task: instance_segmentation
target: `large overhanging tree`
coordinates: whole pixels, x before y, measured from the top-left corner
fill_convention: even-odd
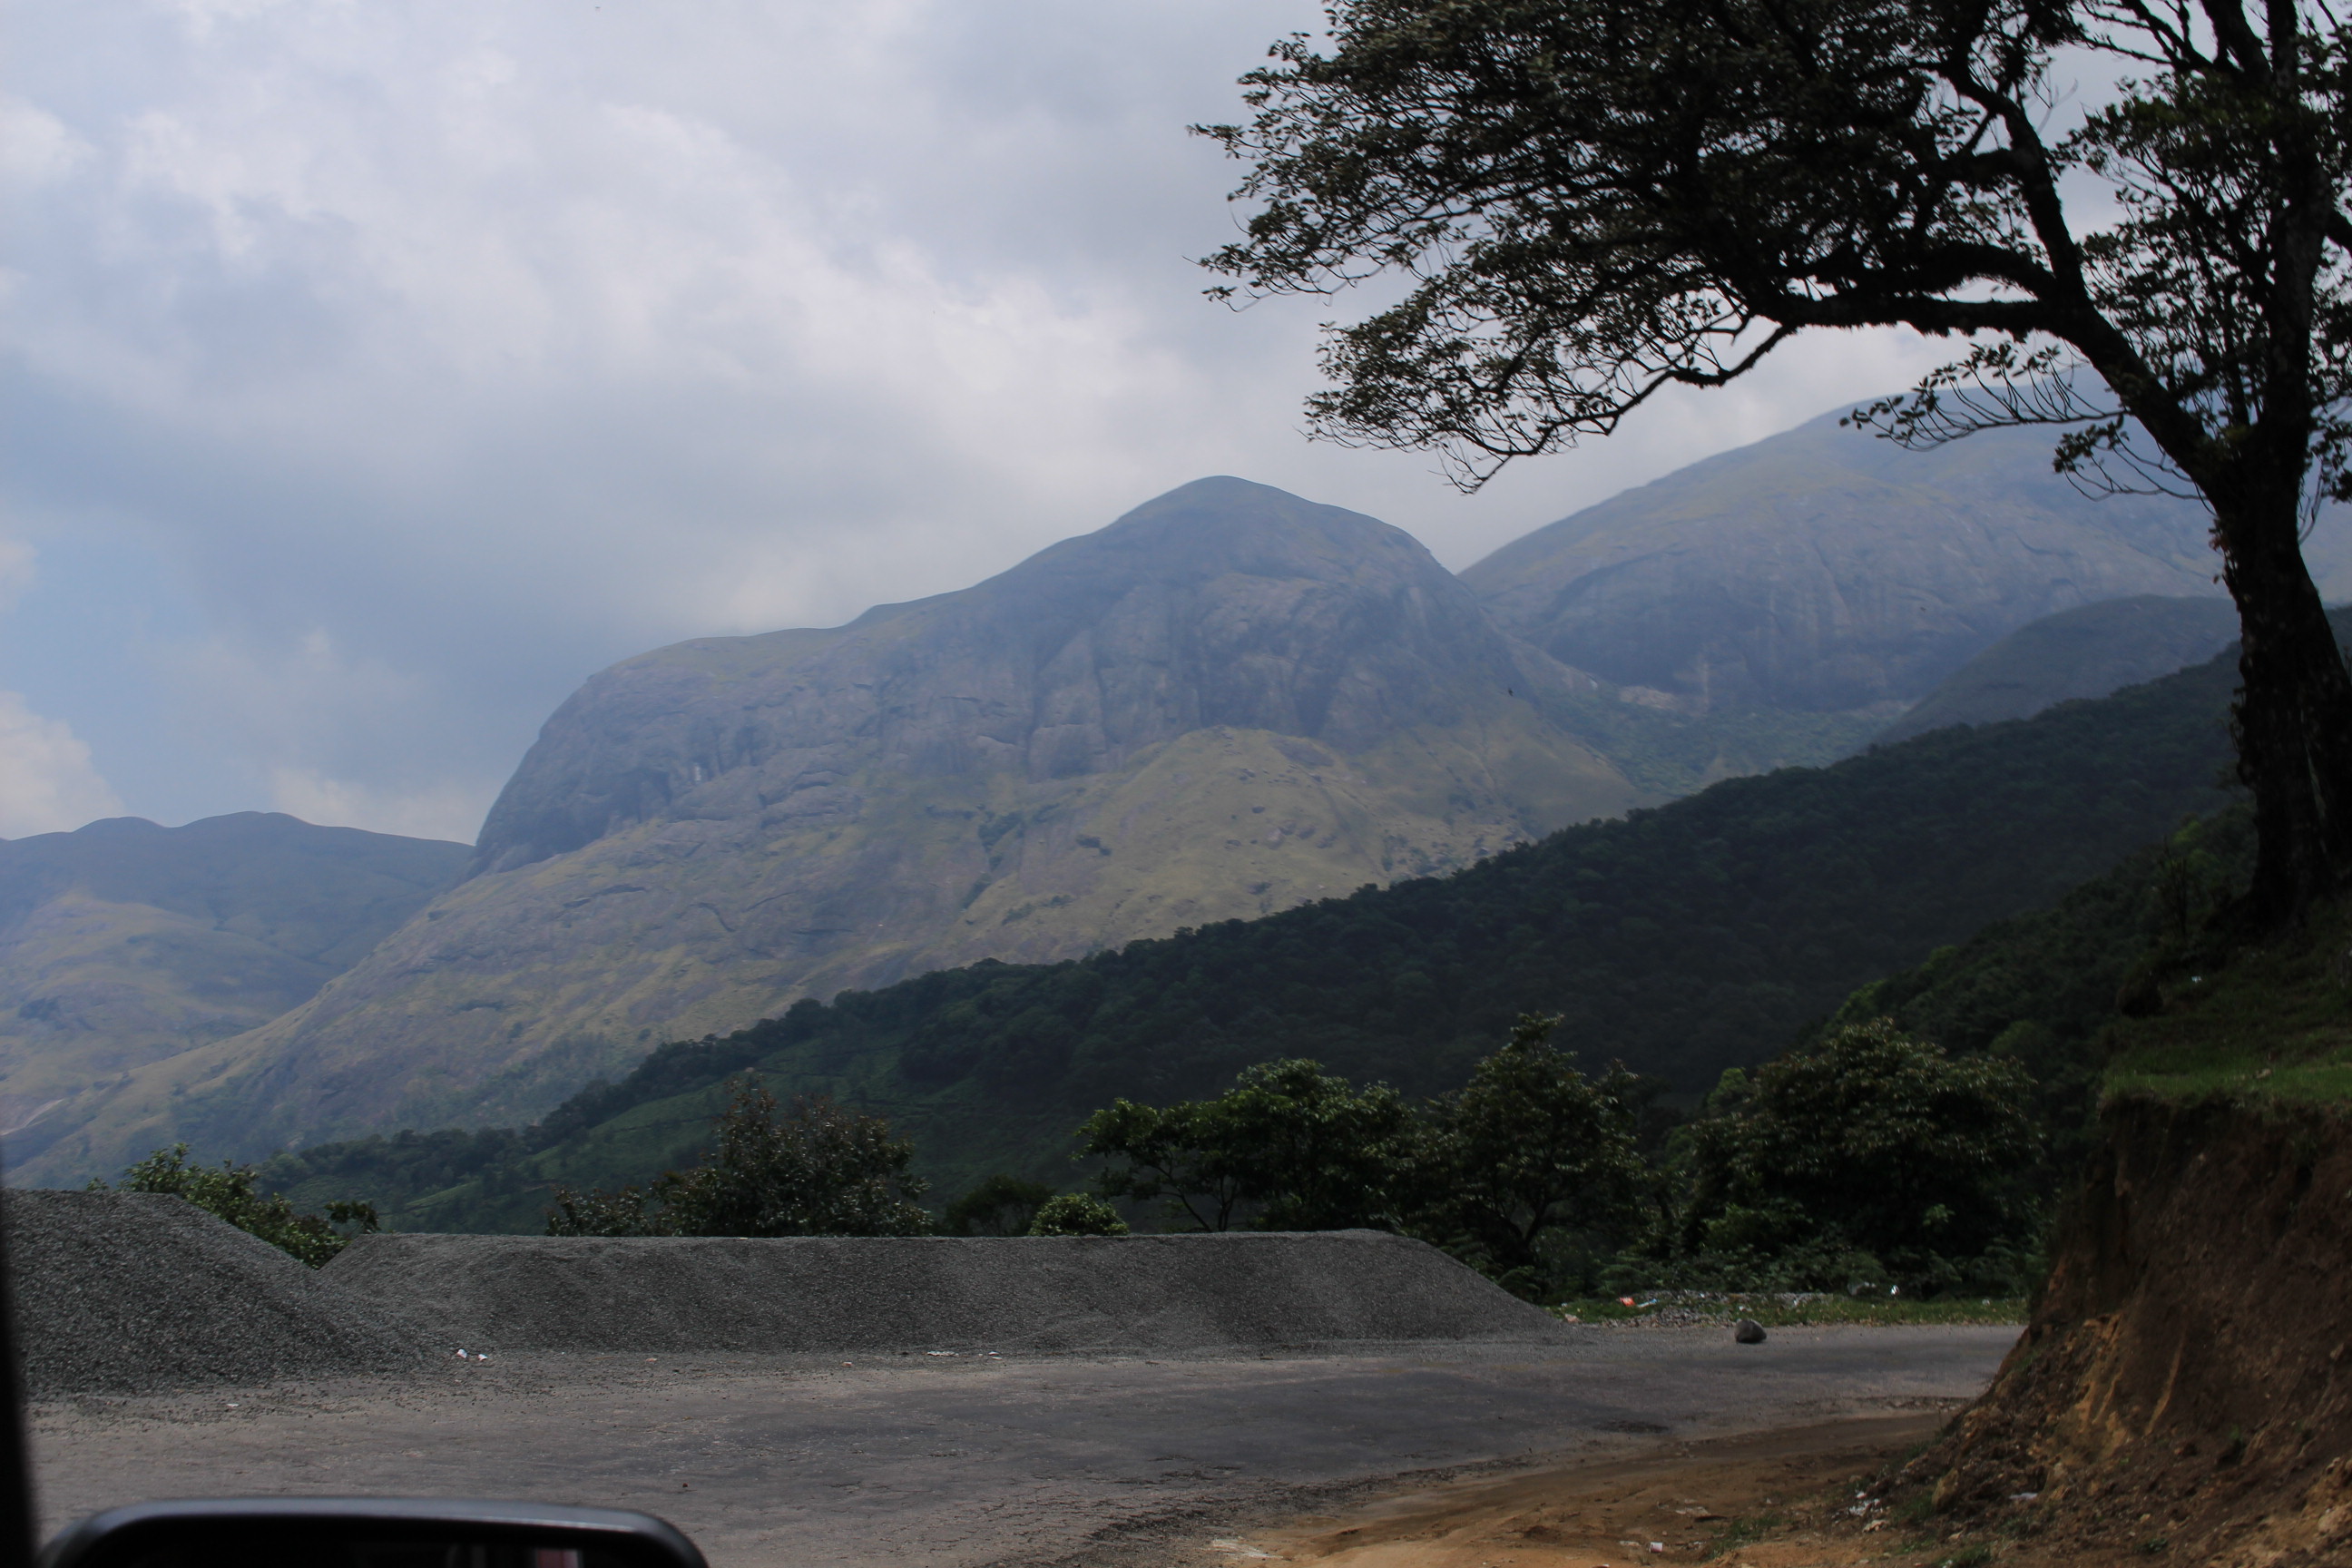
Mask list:
[[[2235,726],[2242,777],[2253,792],[2262,850],[2248,911],[2266,921],[2293,918],[2352,881],[2352,683],[2300,552],[2302,533],[2323,498],[2352,499],[2346,463],[2352,383],[2350,35],[2323,0],[2157,5],[1936,0],[1359,0],[1334,7],[1329,54],[1293,37],[1245,80],[1251,123],[1203,128],[1252,168],[1236,198],[1255,205],[1245,238],[1208,258],[1226,296],[1328,292],[1388,273],[1410,282],[1403,301],[1327,336],[1328,389],[1309,403],[1318,434],[1348,442],[1443,450],[1468,487],[1506,461],[1606,433],[1662,387],[1727,384],[1801,330],[1900,325],[1963,340],[1954,365],[1856,418],[1901,441],[1928,445],[1998,423],[2053,425],[2057,465],[2088,487],[2168,489],[2202,500],[2244,634]],[[2069,112],[2078,77],[2119,82],[2091,112]]]

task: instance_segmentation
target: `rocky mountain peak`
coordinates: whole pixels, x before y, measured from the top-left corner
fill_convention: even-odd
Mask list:
[[[1143,504],[1098,531],[1063,542],[967,590],[872,610],[843,627],[691,641],[627,660],[594,677],[552,717],[485,823],[477,871],[509,870],[579,848],[625,826],[665,816],[834,810],[834,784],[852,756],[909,778],[1010,772],[1034,782],[1076,778],[1123,768],[1141,749],[1216,725],[1313,739],[1350,753],[1418,723],[1453,724],[1482,702],[1556,677],[1545,660],[1498,632],[1473,594],[1408,534],[1376,520],[1235,478],[1199,479]]]

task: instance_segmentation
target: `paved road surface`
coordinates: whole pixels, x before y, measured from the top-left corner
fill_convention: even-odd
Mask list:
[[[1777,1330],[1765,1346],[1735,1346],[1727,1330],[1594,1329],[1566,1346],[1423,1346],[1245,1359],[856,1359],[852,1363],[751,1357],[504,1357],[422,1378],[57,1405],[36,1412],[34,1442],[45,1527],[105,1506],[151,1497],[288,1493],[502,1496],[639,1508],[667,1517],[697,1539],[718,1568],[795,1564],[1046,1563],[1159,1522],[1205,1523],[1321,1489],[1425,1470],[1621,1448],[1631,1443],[1954,1404],[1979,1393],[2015,1335],[2011,1329]]]

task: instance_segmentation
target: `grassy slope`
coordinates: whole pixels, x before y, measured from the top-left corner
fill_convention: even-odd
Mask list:
[[[2045,1112],[2080,1149],[2094,1136],[2096,1105],[2116,1097],[2144,1097],[2179,1103],[2221,1100],[2255,1105],[2352,1101],[2352,904],[2321,912],[2306,927],[2234,950],[2218,937],[2184,940],[2160,893],[2190,855],[2206,863],[2208,904],[2242,880],[2253,847],[2246,816],[2240,810],[2132,857],[2050,908],[1996,923],[1916,968],[1859,989],[1835,1015],[1838,1023],[1883,1015],[1957,1051],[1999,1050],[2021,1057],[2042,1083]],[[2118,997],[2130,999],[2132,1016],[2118,1013]]]
[[[2105,1034],[2103,1087],[2109,1097],[2141,1096],[2179,1102],[2220,1099],[2252,1105],[2352,1101],[2352,905],[2328,910],[2305,929],[2235,953],[2225,963],[2198,963],[2175,967],[2158,987],[2158,1012],[2119,1021]]]

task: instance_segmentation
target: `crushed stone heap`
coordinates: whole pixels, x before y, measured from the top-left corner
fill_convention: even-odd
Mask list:
[[[294,1258],[172,1194],[15,1189],[0,1195],[0,1223],[5,1223],[16,1334],[28,1397],[38,1399],[81,1393],[155,1394],[212,1383],[256,1383],[396,1370],[425,1354],[426,1342],[373,1303],[346,1292]]]
[[[322,1271],[328,1279],[390,1311],[432,1321],[456,1342],[503,1350],[567,1352],[661,1351],[792,1352],[1214,1351],[1218,1348],[1415,1341],[1539,1341],[1564,1337],[1564,1327],[1426,1244],[1373,1231],[1046,1238],[608,1238],[396,1234],[362,1237]]]

